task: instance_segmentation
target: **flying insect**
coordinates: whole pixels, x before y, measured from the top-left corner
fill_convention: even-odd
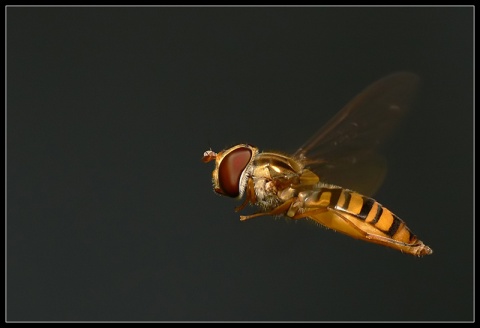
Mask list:
[[[305,219],[313,220],[321,225],[357,239],[389,247],[414,256],[422,256],[432,254],[432,249],[423,243],[407,226],[403,220],[372,198],[385,176],[386,166],[384,158],[377,153],[378,147],[383,144],[407,111],[419,83],[417,75],[407,72],[399,72],[388,76],[372,84],[359,94],[342,109],[293,154],[289,155],[282,152],[260,152],[258,148],[249,144],[239,144],[217,153],[208,149],[203,156],[203,162],[215,161],[215,168],[212,174],[213,187],[215,192],[221,195],[239,199],[245,196],[244,202],[234,210],[239,211],[249,204],[259,207],[260,211],[254,214],[239,216],[242,221],[262,216],[278,216],[282,215],[294,220]]]

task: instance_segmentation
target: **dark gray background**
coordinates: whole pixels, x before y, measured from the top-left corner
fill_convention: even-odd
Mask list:
[[[304,320],[473,321],[473,8],[164,8],[6,8],[7,26],[7,320]],[[267,217],[241,223],[233,209],[239,203],[213,194],[211,184],[212,163],[204,164],[199,160],[208,147],[217,150],[246,141],[262,148],[292,152],[366,85],[398,69],[416,72],[424,82],[414,110],[384,152],[390,162],[388,177],[375,198],[405,220],[415,233],[435,250],[433,255],[419,259],[383,247],[358,241],[307,223]]]

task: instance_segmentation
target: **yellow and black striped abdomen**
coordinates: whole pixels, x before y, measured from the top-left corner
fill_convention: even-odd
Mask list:
[[[364,196],[352,191],[343,189],[341,195],[341,196],[334,208],[339,211],[352,216],[372,226],[380,231],[390,238],[406,244],[416,244],[417,238],[406,225],[404,221],[373,199]]]
[[[432,251],[417,238],[406,225],[404,221],[373,199],[362,195],[353,191],[337,187],[332,186],[299,193],[298,199],[302,204],[302,210],[293,218],[308,217],[328,227],[356,238],[363,239],[395,248],[405,252],[420,255],[430,254]]]

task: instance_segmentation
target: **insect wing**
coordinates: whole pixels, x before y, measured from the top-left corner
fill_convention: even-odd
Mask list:
[[[382,156],[378,155],[375,151],[377,147],[383,144],[407,111],[419,83],[419,79],[417,75],[407,72],[399,72],[388,76],[372,84],[359,94],[351,101],[304,144],[294,155],[305,162],[310,169],[318,174],[323,182],[339,185],[367,195],[372,195],[381,184],[386,172],[386,163]]]

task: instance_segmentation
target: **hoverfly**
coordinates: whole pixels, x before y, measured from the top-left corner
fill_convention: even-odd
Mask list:
[[[291,156],[278,152],[260,152],[258,148],[248,144],[240,144],[216,153],[210,149],[203,154],[203,162],[215,161],[215,168],[213,172],[213,185],[215,193],[239,199],[245,195],[244,203],[234,209],[239,212],[248,204],[256,205],[262,210],[257,213],[239,217],[243,221],[253,218],[270,215],[274,216],[283,215],[291,219],[310,219],[324,226],[354,238],[386,246],[416,256],[432,255],[432,250],[416,237],[401,219],[371,197],[383,180],[386,168],[384,159],[374,151],[380,145],[405,113],[417,87],[419,79],[414,73],[400,72],[388,76],[372,84],[359,94],[340,111],[307,142]]]

